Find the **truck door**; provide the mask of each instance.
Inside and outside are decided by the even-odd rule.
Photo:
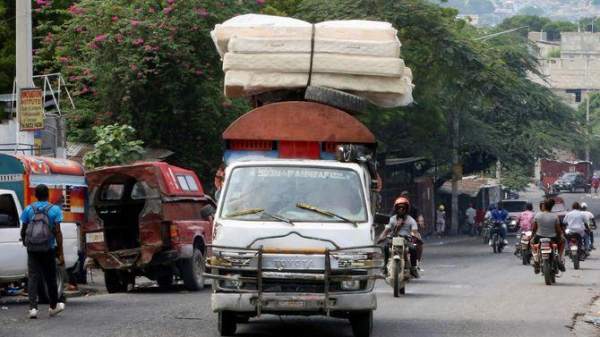
[[[20,240],[20,231],[21,223],[19,219],[22,210],[19,202],[17,201],[15,193],[11,191],[0,191],[0,215],[5,215],[0,217],[0,280],[4,278],[8,278],[12,279],[26,276],[27,268],[27,253],[25,248]]]

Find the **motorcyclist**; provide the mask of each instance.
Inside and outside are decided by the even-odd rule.
[[[425,225],[424,218],[419,208],[413,203],[411,203],[410,208],[409,215],[417,222],[419,229],[424,229]],[[417,255],[417,267],[420,271],[424,271],[421,266],[423,247],[422,237],[420,233],[421,232],[417,232],[418,235],[414,235],[420,240],[416,243]],[[401,191],[400,197],[406,198],[410,203],[410,196],[408,191]]]
[[[593,213],[587,210],[587,205],[585,202],[581,202],[581,211],[586,217],[587,222],[590,227],[589,238],[590,236],[590,249],[594,250],[595,249],[594,244],[594,234],[593,230],[596,226],[596,225]]]
[[[509,244],[508,243],[507,238],[508,231],[507,228],[506,223],[505,223],[509,216],[509,213],[504,209],[503,208],[503,204],[500,202],[498,202],[496,208],[496,209],[491,212],[491,218],[493,222],[500,222],[502,223],[501,228],[501,236],[503,240],[505,245]],[[490,239],[489,245],[492,246],[492,242]]]
[[[392,237],[401,236],[406,236],[411,235],[415,237],[419,240],[417,222],[409,215],[410,209],[410,202],[405,197],[400,197],[395,200],[394,205],[395,215],[391,217],[389,222],[379,237],[376,243],[380,243],[385,241],[390,231],[393,233]],[[417,252],[416,245],[409,243],[408,246],[410,254],[411,264],[411,268],[410,272],[413,277],[419,278],[419,275],[417,267]]]
[[[546,199],[543,204],[540,204],[541,212],[535,215],[532,231],[531,245],[534,258],[534,271],[536,274],[540,273],[540,264],[538,250],[539,239],[542,237],[551,239],[553,243],[557,244],[559,248],[559,254],[557,263],[559,270],[564,272],[565,268],[563,262],[563,256],[565,244],[565,240],[558,216],[551,211],[555,203],[554,199]]]
[[[580,211],[580,206],[579,202],[574,202],[572,205],[572,211],[568,212],[565,216],[564,221],[567,225],[566,230],[569,236],[577,234],[584,240],[584,246],[586,255],[589,255],[589,238],[587,234],[590,230],[587,222],[587,218],[585,214]]]

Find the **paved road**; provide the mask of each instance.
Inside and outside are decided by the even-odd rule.
[[[582,263],[582,269],[576,272],[567,264],[568,271],[552,286],[546,286],[541,276],[533,274],[532,268],[524,266],[512,254],[512,247],[500,255],[496,254],[478,238],[461,237],[444,239],[432,238],[427,241],[424,266],[426,270],[422,279],[409,283],[406,296],[393,298],[390,287],[381,281],[376,288],[380,308],[375,313],[374,336],[569,336],[576,335],[570,328],[573,316],[586,311],[592,298],[600,294],[600,251],[595,251],[591,258]],[[63,315],[52,319],[43,316],[35,322],[26,319],[27,305],[14,305],[0,311],[0,336],[156,336],[174,335],[181,336],[217,336],[216,315],[210,312],[210,290],[192,294],[178,289],[166,291],[148,287],[125,294],[101,295],[71,299]],[[351,336],[351,329],[345,320],[316,317],[282,317],[267,315],[239,327],[238,334],[242,336],[326,336],[336,337]],[[580,194],[564,196],[568,203],[583,197],[596,213],[600,213],[600,201]],[[582,323],[577,336],[600,336],[600,331]],[[528,198],[533,200],[537,193]]]

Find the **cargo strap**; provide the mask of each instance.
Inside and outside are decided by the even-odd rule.
[[[308,76],[307,87],[311,86],[312,75],[314,56],[315,36],[315,26],[316,25],[312,24],[311,44],[310,59],[310,63]]]

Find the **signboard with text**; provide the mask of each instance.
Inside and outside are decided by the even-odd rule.
[[[38,88],[22,88],[19,92],[19,112],[18,110],[19,117],[20,131],[27,131],[42,130],[44,127],[44,118],[43,95],[42,90]]]

